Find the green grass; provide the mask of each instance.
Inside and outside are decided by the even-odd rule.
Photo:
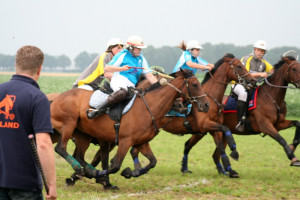
[[[292,199],[300,199],[300,168],[290,167],[290,162],[286,156],[283,149],[279,144],[269,137],[253,136],[240,136],[234,135],[240,155],[240,161],[234,161],[231,159],[232,168],[240,174],[240,179],[231,179],[227,177],[218,175],[213,162],[212,157],[215,147],[214,143],[210,135],[205,136],[191,151],[189,157],[189,169],[194,173],[182,175],[180,171],[181,160],[183,153],[184,142],[191,136],[177,136],[161,131],[159,135],[150,142],[151,147],[158,161],[156,167],[144,175],[138,178],[125,179],[120,175],[121,171],[127,167],[133,168],[133,163],[129,155],[126,156],[119,172],[110,176],[111,183],[120,187],[119,191],[106,191],[98,184],[93,180],[85,178],[77,182],[75,186],[69,187],[65,185],[65,179],[69,177],[72,173],[72,169],[66,161],[57,154],[55,155],[56,159],[56,163],[58,194],[58,199],[90,200],[107,199]],[[70,88],[77,77],[50,77],[42,76],[39,81],[41,89],[44,93],[61,92]],[[297,104],[299,94],[299,90],[288,90],[287,102]],[[294,136],[295,127],[285,131],[281,131],[281,135],[286,139],[288,143],[291,143]],[[86,161],[91,161],[93,156],[99,147],[91,145],[86,156]],[[9,80],[11,76],[7,75],[0,75],[0,83]],[[71,155],[73,152],[74,144],[69,142],[68,150]],[[143,166],[149,162],[141,155],[140,160]],[[288,119],[300,119],[300,117],[293,116]],[[298,148],[294,154],[300,157]],[[117,150],[115,148],[110,155],[113,156]],[[228,156],[230,152],[227,148]]]

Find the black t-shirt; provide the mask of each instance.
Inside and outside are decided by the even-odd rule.
[[[42,190],[42,183],[38,168],[36,166],[28,135],[44,132],[51,133],[53,132],[50,113],[50,105],[48,99],[40,90],[36,81],[28,77],[14,74],[11,80],[0,85],[0,187],[19,189],[30,191],[35,191]]]

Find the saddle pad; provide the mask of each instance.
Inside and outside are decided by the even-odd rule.
[[[109,95],[99,90],[96,90],[92,95],[89,102],[90,107],[95,108],[100,105],[106,100]],[[136,95],[134,95],[132,99],[130,101],[125,107],[122,113],[122,115],[128,112],[132,106],[136,97]]]
[[[237,112],[237,100],[234,98],[230,96],[226,99],[225,104],[225,105],[223,109],[223,113]],[[255,91],[252,95],[249,101],[248,110],[252,110],[256,108],[257,92],[259,87],[257,87]]]
[[[172,109],[164,116],[178,117],[176,116],[181,117],[185,117],[190,114],[192,108],[192,104],[190,104],[186,107],[188,107],[188,111],[187,114],[183,114],[176,111]]]

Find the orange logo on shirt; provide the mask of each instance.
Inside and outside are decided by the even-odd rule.
[[[10,109],[11,111],[14,105],[14,101],[15,103],[16,97],[13,95],[6,95],[6,96],[0,103],[0,114],[4,114],[5,115],[5,119],[8,119],[13,120],[15,118],[15,114],[11,113],[10,114]]]

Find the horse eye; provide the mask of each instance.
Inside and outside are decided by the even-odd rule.
[[[237,68],[240,69],[243,67],[239,65],[238,64]]]
[[[195,83],[191,85],[194,87],[197,88],[198,86],[199,85]]]
[[[296,70],[296,68],[291,69],[295,72]]]

